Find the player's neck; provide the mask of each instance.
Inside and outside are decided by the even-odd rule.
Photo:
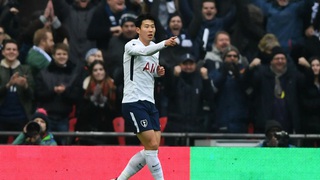
[[[150,40],[146,40],[139,37],[139,40],[146,46],[150,45],[151,40],[150,42]]]

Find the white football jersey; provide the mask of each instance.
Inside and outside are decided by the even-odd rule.
[[[146,46],[138,39],[134,39],[126,43],[123,59],[124,75],[124,91],[122,103],[136,102],[140,100],[145,100],[150,102],[155,103],[154,96],[154,77],[157,77],[157,68],[159,65],[159,50],[165,48],[165,41],[155,44],[154,42],[150,42],[150,45]]]

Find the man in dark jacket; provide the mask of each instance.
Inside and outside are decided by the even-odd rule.
[[[51,131],[69,131],[69,115],[72,111],[73,106],[76,104],[76,100],[79,99],[81,90],[81,78],[76,70],[76,66],[70,61],[68,59],[68,45],[61,43],[55,45],[53,52],[53,59],[47,68],[42,70],[38,75],[36,79],[36,86],[35,90],[37,105],[46,109],[48,114]],[[66,140],[57,139],[58,144],[67,144]]]
[[[202,67],[198,71],[196,64],[196,59],[191,54],[187,53],[181,57],[181,63],[174,68],[173,77],[166,79],[170,79],[165,88],[167,92],[169,102],[168,103],[168,122],[165,131],[168,132],[204,132],[208,131],[209,124],[208,120],[205,115],[206,115],[209,107],[205,104],[213,101],[214,92],[213,87],[208,76],[207,68]],[[178,138],[168,138],[167,144],[172,145],[182,145],[186,142],[177,142],[181,140]]]
[[[247,73],[253,88],[254,97],[253,108],[252,112],[254,112],[254,127],[256,133],[263,133],[265,124],[268,119],[273,119],[282,124],[283,129],[289,133],[293,133],[294,132],[299,133],[301,128],[300,125],[300,111],[298,99],[300,94],[304,76],[292,65],[287,64],[287,57],[283,50],[279,47],[272,48],[272,58],[269,65],[261,65],[261,60],[253,60],[249,66],[249,70]],[[300,65],[309,64],[298,61]]]
[[[125,8],[125,1],[123,0],[118,1],[116,0],[103,0],[99,5],[95,11],[91,20],[87,31],[87,35],[90,40],[95,40],[97,43],[97,48],[101,49],[102,50],[106,50],[108,46],[108,44],[112,36],[119,36],[122,32],[119,20],[124,12]]]

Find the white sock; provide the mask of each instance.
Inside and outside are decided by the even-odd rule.
[[[144,150],[141,150],[132,157],[129,161],[127,165],[118,178],[118,180],[126,180],[128,179],[139,171],[145,166],[146,162],[144,155]]]
[[[150,171],[151,171],[152,175],[153,176],[155,180],[164,180],[163,173],[162,169],[161,164],[158,158],[158,150],[144,150],[145,158],[147,164]]]

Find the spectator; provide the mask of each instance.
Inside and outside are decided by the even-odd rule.
[[[168,81],[166,88],[169,101],[168,104],[168,122],[165,129],[165,132],[205,132],[209,131],[209,126],[211,123],[207,116],[209,110],[206,103],[207,102],[213,101],[214,92],[208,74],[207,69],[203,67],[197,69],[196,63],[196,59],[190,54],[188,53],[181,57],[181,63],[174,68],[173,72],[171,72],[172,77]],[[182,138],[166,138],[166,143],[169,145],[185,145],[185,140]],[[208,108],[205,110],[203,109]]]
[[[26,30],[22,31],[19,37],[19,43],[20,43],[22,47],[20,50],[20,60],[23,60],[23,62],[27,61],[29,51],[34,48],[34,45],[38,47],[38,44],[35,44],[35,40],[34,40],[36,32],[40,29],[47,29],[51,34],[50,38],[49,38],[42,34],[42,38],[48,38],[48,40],[51,40],[56,43],[61,42],[67,41],[68,37],[69,36],[67,31],[64,26],[63,27],[61,23],[57,16],[55,16],[54,9],[53,10],[52,0],[48,1],[47,6],[45,7],[43,13],[42,11],[38,11],[31,17],[33,18],[26,28],[24,29]],[[51,52],[46,52],[50,55]]]
[[[97,5],[90,0],[74,0],[73,4],[69,4],[63,0],[52,0],[53,6],[57,15],[64,25],[69,33],[69,38],[68,44],[70,45],[70,49],[69,58],[74,64],[82,66],[85,65],[84,59],[85,57],[85,53],[90,49],[96,47],[96,42],[88,39],[87,32],[90,22],[96,9]]]
[[[256,58],[260,59],[262,64],[269,65],[270,65],[270,61],[272,58],[272,49],[275,47],[280,47],[280,44],[277,38],[274,34],[268,33],[267,32],[260,40],[258,46],[259,50],[256,52],[258,52]]]
[[[119,36],[113,36],[110,40],[108,48],[105,54],[106,64],[106,69],[109,74],[114,80],[114,82],[117,87],[116,92],[117,90],[116,108],[118,116],[121,114],[122,104],[123,92],[124,82],[123,63],[123,59],[124,47],[126,43],[135,38],[137,38],[137,35],[135,23],[136,15],[130,12],[126,12],[128,13],[123,14],[120,20],[121,30],[122,28],[122,34]],[[126,138],[126,144],[137,145],[141,144],[140,143],[135,136],[131,138]],[[125,123],[125,131],[129,132],[133,132],[132,126],[129,123]]]
[[[104,63],[99,60],[95,60],[89,67],[89,71],[90,75],[83,81],[83,89],[84,93],[79,108],[79,115],[77,118],[76,130],[81,131],[102,131],[113,132],[113,120],[116,116],[115,112],[116,108],[115,104],[116,100],[116,87],[112,79],[107,75],[105,70]],[[113,137],[109,138],[92,138],[80,137],[78,143],[84,145],[114,144],[117,144],[117,139]]]
[[[193,43],[189,35],[183,28],[181,16],[177,13],[174,13],[169,16],[168,22],[168,27],[166,30],[166,34],[167,38],[175,36],[176,37],[177,45],[171,48],[167,48],[163,49],[160,53],[160,58],[159,56],[160,64],[166,68],[168,72],[173,71],[174,67],[180,64],[182,55],[192,52]],[[166,74],[165,77],[159,78],[156,79],[156,89],[155,94],[156,104],[159,110],[161,116],[167,116],[167,112],[168,100],[164,92],[165,87],[164,82],[168,74]]]
[[[266,32],[275,34],[279,41],[281,46],[286,53],[290,54],[292,50],[298,47],[304,46],[305,41],[304,40],[304,24],[303,17],[307,10],[310,5],[309,4],[313,2],[312,0],[296,1],[282,0],[270,1],[266,1],[254,0],[253,3],[259,7],[263,12],[264,16],[266,20]]]
[[[179,64],[180,64],[180,58],[183,54],[192,52],[193,43],[188,33],[183,27],[182,19],[180,15],[177,13],[173,13],[169,18],[167,24],[168,22],[168,27],[166,30],[167,34],[167,38],[169,37],[176,36],[177,38],[178,45],[171,48],[164,49],[164,50],[160,52],[160,63],[166,67],[171,69],[175,66]]]
[[[211,51],[207,51],[204,58],[204,65],[202,65],[208,69],[208,72],[210,72],[214,69],[219,69],[222,62],[223,62],[222,55],[225,50],[231,45],[230,37],[229,33],[228,33],[224,31],[219,31],[216,33],[216,37],[214,39],[214,43]],[[239,63],[243,65],[243,66],[247,66],[248,64],[248,62],[246,58],[240,55],[238,59]]]
[[[155,17],[158,17],[158,19],[162,28],[166,29],[168,25],[168,23],[167,23],[169,18],[173,13],[177,12],[176,9],[176,5],[174,1],[175,0],[152,0],[154,1],[150,1],[147,3],[149,11],[148,12]],[[157,29],[159,29],[158,27]]]
[[[53,135],[49,132],[49,128],[48,119],[46,112],[44,109],[39,108],[32,116],[30,121],[24,126],[22,134],[21,132],[18,137],[14,140],[12,144],[15,145],[50,145],[54,146],[57,145]]]
[[[11,1],[5,0],[7,1],[1,1],[0,4],[0,24],[5,30],[6,28],[6,34],[11,37],[11,38],[16,39],[21,31],[20,28],[21,28],[20,23],[20,17],[19,19],[20,13],[19,9],[20,3],[15,0],[9,0]]]
[[[148,1],[140,0],[128,0],[130,1],[125,1],[126,11],[134,12],[132,13],[135,14],[140,14],[145,13],[149,10],[147,10],[147,6],[145,2],[149,2]]]
[[[124,45],[129,41],[137,37],[136,27],[134,23],[137,16],[134,14],[130,13],[126,13],[121,16],[120,21],[121,31],[122,31],[121,35],[117,36],[112,36],[108,45],[108,47],[104,57],[107,71],[114,80],[122,82],[123,80],[123,59]]]
[[[262,62],[259,60],[255,60],[250,63],[249,67],[249,71],[246,71],[252,86],[254,95],[253,104],[254,120],[253,118],[255,132],[259,133],[263,132],[264,126],[268,119],[273,119],[282,124],[283,130],[289,133],[301,133],[300,116],[300,106],[298,98],[301,93],[301,89],[303,86],[304,78],[300,72],[294,67],[287,64],[287,57],[284,51],[279,47],[272,48],[272,59],[269,66],[265,65],[259,66]],[[305,61],[299,61],[300,66],[307,67],[309,64]]]
[[[1,61],[0,68],[0,131],[20,131],[24,126],[30,117],[32,112],[33,88],[33,80],[30,69],[27,65],[21,65],[17,58],[19,54],[18,47],[17,43],[13,40],[6,40],[3,45],[2,53],[5,58]],[[7,137],[1,137],[0,143],[7,143]]]
[[[96,48],[92,48],[86,52],[85,59],[86,64],[84,65],[82,69],[80,69],[79,73],[81,77],[81,81],[84,81],[85,78],[89,76],[89,67],[92,63],[92,62],[96,60],[100,60],[100,61],[104,62],[104,57],[103,59],[102,51]]]
[[[104,60],[101,50],[100,50],[96,48],[92,48],[88,50],[85,56],[86,64],[87,68],[88,67],[92,64],[93,61],[98,60],[104,61]]]
[[[3,47],[3,44],[6,39],[10,39],[10,38],[6,33],[4,27],[0,26],[0,51],[2,51]],[[3,56],[1,52],[0,56],[0,62],[3,58]]]
[[[248,111],[249,113],[248,105],[249,99],[246,93],[247,87],[247,83],[245,82],[244,73],[246,67],[242,65],[239,61],[240,54],[237,48],[230,46],[226,48],[222,56],[223,60],[224,60],[221,64],[221,69],[214,69],[213,71],[209,72],[209,76],[212,80],[216,90],[214,106],[215,104],[215,112],[215,126],[218,132],[223,133],[248,133]]]
[[[188,28],[189,26],[190,21],[193,17],[194,13],[194,9],[196,8],[200,9],[196,6],[194,6],[193,2],[195,1],[191,0],[179,0],[179,2],[177,4],[177,9],[178,11],[181,15],[182,20],[183,24],[183,28]],[[198,3],[200,3],[199,1]]]
[[[101,49],[104,52],[108,47],[109,42],[112,36],[120,36],[122,32],[122,30],[119,21],[121,17],[125,12],[125,1],[123,0],[102,0],[98,7],[97,8],[94,12],[93,16],[91,19],[87,32],[87,36],[90,40],[94,40],[97,44],[97,48]]]
[[[237,10],[236,17],[236,22],[232,28],[231,37],[231,41],[233,45],[237,47],[242,55],[243,55],[251,62],[257,54],[258,50],[258,44],[260,40],[266,32],[264,22],[264,17],[262,12],[260,8],[251,3],[251,0],[236,0],[234,2],[236,6]]]
[[[40,0],[42,1],[34,0],[13,0],[13,2],[16,2],[18,6],[17,6],[19,11],[18,15],[20,27],[20,31],[22,32],[26,31],[25,30],[33,19],[34,19],[35,14],[37,14],[37,18],[39,17],[38,15],[41,11],[41,14],[45,8],[50,0]]]
[[[194,55],[199,59],[203,59],[203,52],[210,51],[212,50],[212,45],[214,41],[215,36],[218,31],[224,30],[232,24],[235,13],[235,8],[233,7],[226,16],[222,17],[216,17],[217,11],[216,4],[214,0],[204,0],[200,6],[201,7],[201,12],[196,11],[191,22],[189,26],[189,31],[190,35],[194,42]],[[198,5],[194,7],[199,7]]]
[[[35,90],[37,106],[42,107],[46,109],[48,113],[50,127],[52,131],[64,132],[69,131],[69,115],[71,112],[73,107],[77,102],[80,96],[81,97],[80,93],[81,89],[81,77],[76,70],[76,66],[68,59],[68,54],[69,50],[67,45],[63,43],[57,43],[53,49],[52,55],[53,59],[50,63],[48,67],[40,71],[36,79],[36,88]],[[57,138],[58,145],[67,145],[67,138]]]
[[[34,35],[33,42],[33,46],[29,51],[26,59],[26,63],[30,66],[34,79],[40,71],[48,66],[52,60],[51,56],[50,56],[53,49],[54,44],[52,32],[45,28],[44,28],[37,30]]]
[[[278,121],[272,120],[270,120],[266,122],[265,129],[265,135],[266,135],[265,139],[260,145],[260,147],[294,147],[293,145],[289,144],[290,138],[288,133],[284,131],[283,130],[281,125]]]
[[[315,56],[310,58],[309,61],[310,62],[312,71],[310,76],[307,76],[306,85],[302,94],[302,112],[301,116],[302,126],[303,133],[308,134],[319,134],[320,132],[320,113],[319,109],[320,107],[320,83],[319,79],[320,71],[320,58]],[[311,140],[304,140],[304,146],[308,147],[312,147],[319,146],[320,144],[319,140],[315,140],[309,139]]]
[[[308,22],[309,27],[305,30],[306,40],[306,44],[305,48],[306,52],[305,58],[310,58],[316,56],[320,56],[320,11],[319,0],[315,0],[313,6],[309,8],[309,12],[305,14],[308,16],[306,18]]]

